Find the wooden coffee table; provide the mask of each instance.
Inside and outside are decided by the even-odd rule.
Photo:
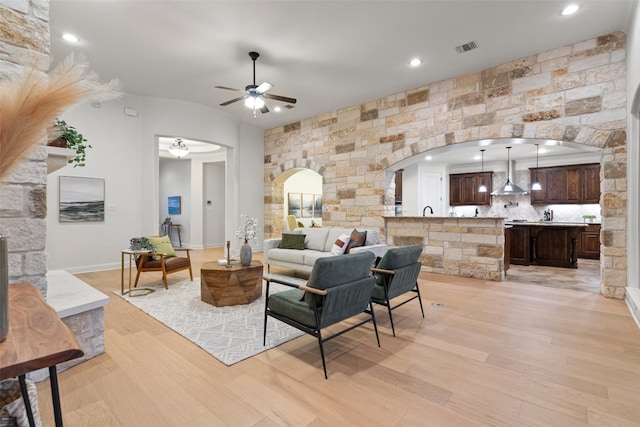
[[[255,260],[248,266],[243,266],[240,264],[234,264],[230,267],[213,262],[204,263],[201,268],[201,300],[210,304],[217,306],[225,306],[251,303],[262,295],[262,286],[263,266],[260,261]]]

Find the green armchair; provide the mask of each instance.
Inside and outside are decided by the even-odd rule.
[[[421,269],[421,264],[418,259],[422,252],[422,245],[412,245],[403,247],[390,248],[372,271],[375,275],[376,281],[372,297],[373,302],[387,307],[393,334],[395,337],[395,328],[391,311],[417,298],[424,319],[424,311],[419,288],[417,280]],[[390,300],[409,292],[413,292],[416,294],[393,307]]]
[[[263,344],[266,344],[267,320],[269,316],[281,321],[317,338],[323,365],[325,379],[328,378],[323,343],[369,322],[373,322],[378,348],[380,344],[371,298],[376,279],[369,273],[375,257],[370,251],[361,253],[320,258],[315,262],[308,281],[303,285],[291,278],[275,275],[265,275],[266,291]],[[326,338],[322,334],[322,329],[362,313],[366,313],[366,318]],[[276,293],[269,294],[270,282],[282,284],[296,288]]]

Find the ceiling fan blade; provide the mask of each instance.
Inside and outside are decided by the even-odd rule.
[[[272,87],[273,89],[273,85],[267,82],[264,82],[256,88],[256,90],[258,93],[263,94],[270,90]]]
[[[266,104],[260,109],[260,112],[264,114],[264,113],[268,113],[269,111],[269,110]]]
[[[273,94],[264,94],[263,96],[266,98],[288,103],[293,104],[294,104],[298,101],[296,99],[282,96]]]
[[[220,104],[220,106],[226,106],[230,104],[244,99],[245,97],[246,96],[242,96],[230,100]]]
[[[216,88],[228,90],[240,92],[245,92],[242,90],[233,88],[222,86],[213,86]]]

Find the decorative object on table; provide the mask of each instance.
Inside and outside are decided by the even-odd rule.
[[[169,196],[168,199],[168,214],[174,214],[178,215],[181,214],[181,196]]]
[[[156,250],[155,246],[152,245],[146,237],[141,237],[137,238],[130,238],[130,245],[129,249],[133,251],[148,251],[155,254]]]
[[[78,132],[76,128],[67,124],[64,120],[56,119],[53,125],[53,129],[51,133],[52,139],[46,145],[60,147],[69,149],[75,151],[75,156],[67,161],[69,164],[73,164],[73,167],[84,167],[86,159],[86,148],[92,148],[91,144],[85,144],[87,141],[82,134]]]
[[[104,221],[105,184],[104,179],[100,178],[72,177],[73,176],[59,176],[59,222],[71,222],[88,221],[95,222]]]
[[[595,215],[589,214],[584,214],[586,215],[582,215],[582,217],[586,223],[593,223],[593,222],[596,217]]]
[[[227,241],[226,247],[227,257],[227,262],[226,267],[230,268],[231,267],[231,263],[230,246],[230,241]]]
[[[240,261],[243,266],[247,266],[251,264],[252,254],[251,245],[250,247],[249,241],[255,239],[257,234],[257,219],[249,217],[248,215],[242,214],[241,217],[242,223],[236,233],[236,238],[244,240],[244,244],[241,246],[240,255]]]
[[[7,240],[5,236],[0,235],[0,342],[4,340],[8,333],[8,297],[8,251]]]

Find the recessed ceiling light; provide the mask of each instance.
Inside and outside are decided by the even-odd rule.
[[[432,156],[428,155],[425,157],[425,160],[432,160]]]
[[[409,61],[409,65],[412,67],[417,67],[422,64],[422,60],[418,58],[414,58]]]
[[[274,111],[276,112],[280,112],[282,110],[280,106],[276,106],[275,108],[274,106]]]
[[[78,37],[70,33],[66,33],[62,35],[62,38],[67,41],[72,43],[76,43],[79,41]]]
[[[564,8],[561,13],[563,16],[567,16],[575,14],[580,8],[580,6],[575,4],[571,4]]]

